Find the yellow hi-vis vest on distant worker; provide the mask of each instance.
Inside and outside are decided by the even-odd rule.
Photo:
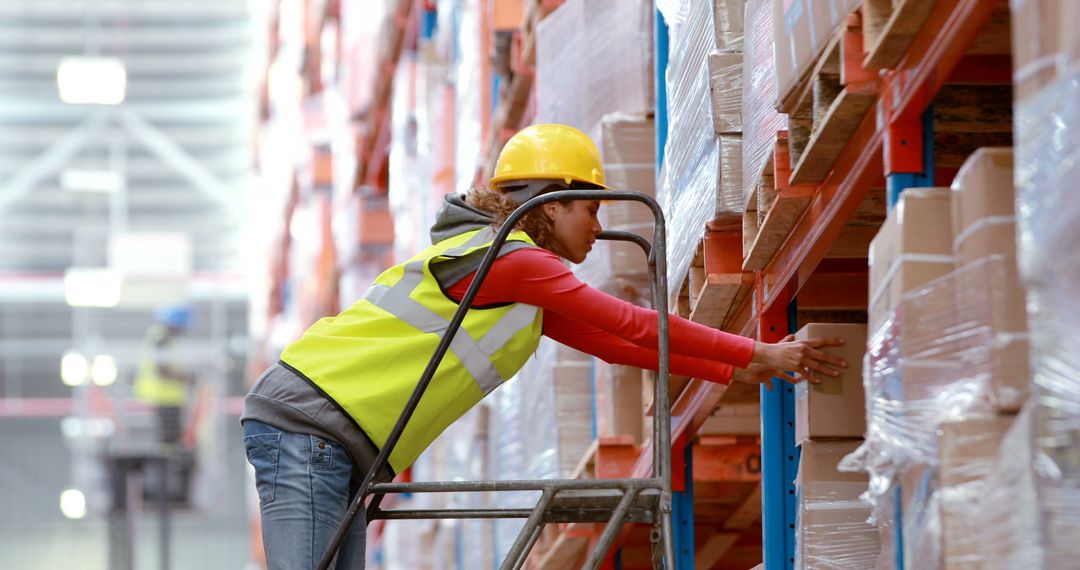
[[[168,352],[167,348],[161,346],[161,341],[164,336],[164,328],[156,324],[147,334],[143,344],[142,355],[140,359],[134,384],[134,390],[136,398],[155,406],[183,406],[187,398],[187,387],[183,379],[172,378],[161,374],[159,367],[165,357],[162,352]],[[168,361],[167,365],[174,365]]]
[[[299,372],[335,401],[380,448],[389,436],[459,305],[445,295],[432,272],[432,265],[488,249],[496,233],[490,227],[453,236],[426,249],[408,261],[385,271],[359,301],[337,316],[320,319],[303,336],[286,347],[280,360]],[[389,459],[391,466],[400,474],[447,427],[498,386],[513,376],[536,350],[542,331],[542,311],[534,306],[518,303],[470,309]],[[509,239],[536,245],[524,232],[514,231]]]

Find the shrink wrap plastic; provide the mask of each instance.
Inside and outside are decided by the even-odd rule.
[[[652,34],[652,4],[641,0],[568,0],[536,25],[536,123],[560,123],[575,126],[597,141],[601,119],[607,114],[616,112],[637,113],[651,112],[653,107]]]
[[[1037,463],[1034,445],[1034,407],[1030,402],[1018,416],[1000,444],[999,454],[984,479],[976,479],[957,491],[957,495],[946,498],[965,520],[973,521],[975,533],[970,538],[976,542],[977,554],[968,556],[956,561],[956,568],[1004,570],[1032,570],[1048,568],[1070,568],[1075,566],[1075,559],[1066,563],[1049,564],[1043,544],[1040,516],[1040,499],[1036,483]],[[984,466],[972,464],[972,474],[981,473]],[[1065,539],[1075,543],[1077,534],[1073,534]]]
[[[1015,304],[1023,301],[1017,291],[1015,263],[1010,256],[990,256],[946,275],[904,295],[870,339],[864,363],[864,381],[867,397],[867,431],[864,444],[841,463],[842,470],[865,470],[871,475],[866,498],[874,505],[873,518],[885,537],[885,526],[895,525],[896,501],[902,500],[905,560],[910,568],[936,568],[941,556],[940,494],[937,479],[939,464],[939,426],[949,422],[1014,410],[1026,399],[1028,383],[1027,360],[1028,339],[1023,330],[1022,304],[1018,318]]]
[[[718,77],[718,85],[713,85],[709,68],[709,55],[716,46],[712,2],[686,1],[660,6],[670,27],[669,60],[666,72],[668,107],[668,136],[665,147],[662,180],[657,195],[667,220],[668,281],[672,286],[672,299],[679,295],[678,287],[686,276],[707,222],[716,217],[741,214],[743,207],[741,192],[737,184],[725,183],[729,177],[735,180],[737,169],[728,167],[741,152],[741,142],[736,135],[723,140],[715,131],[712,114],[711,88],[741,90],[741,84]],[[731,94],[721,93],[721,99],[729,99]]]
[[[1014,426],[1014,416],[987,416],[941,425],[940,486],[938,501],[941,524],[941,559],[944,566],[951,570],[984,568],[990,561],[990,549],[984,547],[982,535],[998,534],[999,531],[985,528],[1010,523],[997,517],[1004,513],[1008,519],[1014,508],[1003,511],[991,504],[984,512],[981,504],[989,491],[988,482],[992,473],[999,469],[998,462],[1008,430]],[[1010,461],[1021,462],[1023,457],[1030,457],[1030,451],[1009,449]]]
[[[867,397],[867,433],[864,445],[844,462],[851,468],[865,468],[871,475],[871,489],[879,494],[887,491],[903,469],[917,464],[936,465],[938,454],[937,426],[946,421],[1013,408],[1026,398],[1027,377],[1026,364],[1027,334],[1017,331],[1006,298],[1009,294],[1011,257],[992,256],[955,271],[903,296],[899,305],[871,337],[864,363],[864,381]]]
[[[777,131],[787,130],[787,116],[776,111],[777,96],[777,85],[774,52],[773,19],[772,4],[769,0],[749,0],[746,5],[743,87],[743,204],[749,203],[765,166],[771,157]]]
[[[1080,256],[1076,255],[1080,248],[1080,202],[1076,198],[1076,182],[1080,174],[1080,73],[1080,66],[1073,65],[1070,71],[1059,75],[1058,80],[1018,103],[1016,117],[1016,159],[1017,204],[1021,273],[1029,292],[1028,303],[1032,341],[1031,360],[1034,386],[1033,447],[1046,567],[1073,567],[1080,553],[1080,467],[1080,349]]]
[[[802,504],[796,515],[796,524],[807,544],[796,550],[796,568],[846,570],[865,569],[875,569],[880,550],[877,540],[878,530],[866,522],[870,512],[870,504],[858,498],[867,489],[864,483],[838,482],[819,482],[802,488],[803,497]],[[807,523],[807,515],[819,517],[819,521]],[[856,520],[854,516],[863,514],[867,516],[862,520]],[[812,495],[806,495],[808,489],[812,489]]]

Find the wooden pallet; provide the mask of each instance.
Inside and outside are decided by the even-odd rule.
[[[865,60],[864,65],[868,68],[885,68],[894,67],[907,52],[909,47],[937,4],[937,0],[863,0]]]
[[[755,189],[756,209],[745,211],[743,228],[744,250],[743,271],[761,271],[786,240],[791,230],[802,216],[816,189],[812,186],[793,186],[786,183],[790,176],[790,153],[786,131],[780,131],[774,149],[771,172],[762,173],[761,180]]]
[[[783,104],[783,110],[789,114],[789,142],[792,164],[791,185],[816,184],[824,181],[850,137],[875,102],[878,89],[878,79],[859,67],[858,57],[862,54],[861,18],[854,13],[833,38],[807,78]]]
[[[707,231],[703,240],[699,246],[690,270],[689,279],[692,305],[689,316],[690,320],[714,328],[722,329],[732,308],[753,291],[754,275],[742,271],[739,261],[741,257],[742,239],[741,230],[726,230],[724,231]]]

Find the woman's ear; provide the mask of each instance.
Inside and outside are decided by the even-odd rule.
[[[546,216],[549,220],[554,221],[557,215],[559,208],[560,204],[557,202],[551,202],[545,203],[542,207],[544,212]]]

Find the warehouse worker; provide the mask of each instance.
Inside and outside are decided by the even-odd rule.
[[[182,363],[176,357],[173,345],[176,338],[188,330],[191,325],[192,318],[191,309],[183,305],[166,305],[158,308],[155,314],[156,322],[147,332],[144,338],[142,353],[134,383],[135,396],[153,407],[158,417],[160,440],[165,447],[175,447],[180,442],[182,433],[181,420],[193,379]]]
[[[337,316],[321,319],[282,352],[279,362],[264,372],[246,398],[242,419],[247,456],[255,469],[267,561],[271,569],[311,568],[317,563],[346,512],[353,494],[396,422],[498,228],[518,205],[544,192],[566,189],[606,188],[599,153],[585,133],[563,125],[535,125],[513,136],[501,151],[490,186],[448,196],[431,231],[432,246],[382,274],[360,300]],[[543,335],[613,363],[657,369],[657,314],[606,294],[579,281],[562,261],[583,262],[600,232],[597,200],[547,203],[525,215],[500,252],[438,370],[389,459],[390,466],[374,476],[377,482],[387,481],[406,468],[450,424],[524,366]],[[818,349],[843,342],[835,339],[764,344],[671,316],[671,372],[726,383],[733,379],[759,384],[774,375],[795,382],[783,369],[836,375],[845,362]],[[363,568],[365,523],[362,509],[338,555],[337,568]]]

